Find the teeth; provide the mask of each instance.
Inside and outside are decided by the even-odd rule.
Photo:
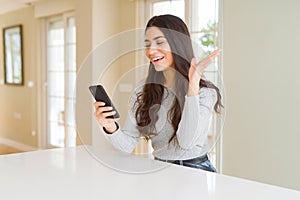
[[[164,57],[157,57],[152,59],[154,60],[152,61],[156,61],[162,59]]]

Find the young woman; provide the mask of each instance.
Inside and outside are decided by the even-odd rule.
[[[122,151],[131,153],[137,144],[141,136],[147,140],[151,140],[155,159],[185,166],[202,169],[215,172],[216,171],[210,162],[207,156],[208,149],[207,142],[207,134],[209,126],[209,122],[213,111],[219,113],[222,107],[219,89],[211,83],[203,79],[203,71],[219,53],[219,49],[198,63],[195,62],[192,44],[188,29],[184,22],[178,17],[171,15],[162,15],[151,18],[147,24],[145,34],[145,54],[150,59],[149,71],[146,80],[143,85],[136,88],[130,103],[130,112],[122,131],[115,119],[107,118],[109,116],[115,114],[111,107],[107,106],[102,102],[94,102],[95,116],[98,122],[103,128],[106,135],[113,146]]]

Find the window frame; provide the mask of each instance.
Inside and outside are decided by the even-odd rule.
[[[42,60],[41,60],[43,68],[42,69],[42,95],[41,99],[42,103],[42,107],[41,118],[42,118],[41,127],[42,133],[39,142],[39,148],[54,148],[60,146],[54,146],[50,144],[49,121],[49,111],[48,107],[49,103],[48,88],[49,83],[48,76],[48,35],[49,27],[48,27],[51,22],[59,21],[63,21],[64,35],[64,42],[63,46],[64,56],[64,67],[63,71],[64,81],[64,112],[65,112],[64,116],[67,116],[66,112],[67,108],[67,101],[69,100],[68,93],[68,87],[67,89],[69,83],[67,83],[69,79],[68,75],[71,71],[67,69],[68,65],[68,50],[67,50],[69,43],[67,39],[68,29],[68,18],[75,18],[76,22],[75,11],[63,13],[47,17],[41,19],[42,33],[41,42],[41,46],[43,50],[42,53]],[[65,119],[64,125],[63,123],[65,136],[64,139],[64,147],[73,146],[68,144],[70,139],[68,135],[68,131],[69,125]],[[76,91],[75,88],[69,88],[72,90]],[[74,124],[75,131],[76,133],[76,124]],[[75,56],[75,65],[76,63],[76,54]],[[75,144],[76,146],[76,137],[75,139]],[[77,68],[75,74],[77,73]],[[72,100],[73,104],[74,106],[74,102]]]

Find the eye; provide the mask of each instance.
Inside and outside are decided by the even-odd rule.
[[[157,45],[161,45],[164,44],[164,41],[157,41]]]
[[[150,48],[151,44],[149,43],[145,43],[144,46],[146,48]]]

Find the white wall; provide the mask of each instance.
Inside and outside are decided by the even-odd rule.
[[[122,127],[128,114],[129,101],[132,91],[135,87],[136,83],[136,73],[142,69],[136,66],[136,59],[137,49],[142,47],[136,44],[139,44],[143,38],[144,30],[136,29],[141,23],[143,15],[138,15],[138,13],[144,13],[137,9],[141,7],[143,4],[142,0],[138,0],[134,1],[130,0],[93,0],[93,42],[94,48],[93,52],[94,58],[92,58],[93,66],[93,84],[100,83],[104,85],[115,105],[116,105],[121,116],[120,120],[118,121]],[[93,116],[93,144],[97,146],[105,146],[112,149],[111,145],[100,132],[99,127]],[[142,139],[136,148],[136,153],[148,153],[147,145]],[[119,89],[123,84],[127,89],[123,90]],[[112,60],[112,64],[106,64],[106,61]],[[99,76],[100,71],[105,72]],[[145,56],[143,52],[141,56]]]
[[[119,37],[120,33],[130,30],[135,28],[135,9],[136,1],[112,0],[89,0],[85,2],[77,0],[76,5],[77,33],[77,63],[79,69],[77,79],[77,130],[82,143],[87,144],[91,144],[108,148],[112,148],[111,144],[109,143],[101,132],[100,128],[93,115],[94,109],[92,106],[93,100],[88,90],[88,86],[95,84],[102,84],[112,98],[122,116],[120,120],[122,125],[127,115],[128,99],[130,95],[118,91],[117,83],[126,72],[134,66],[135,57],[132,55],[121,56],[122,49],[117,46],[121,44],[124,37]],[[107,63],[107,61],[112,61],[112,63]],[[133,76],[132,80],[136,80]],[[109,42],[110,46],[107,46]]]
[[[92,32],[93,28],[92,19],[92,6],[93,8],[92,0],[86,0],[84,1],[80,0],[76,0],[75,3],[76,29],[77,27],[76,34],[77,45],[76,52],[77,75],[76,92],[77,97],[76,108],[76,115],[77,135],[78,143],[88,144],[92,143],[92,108],[91,103],[90,94],[87,88],[92,79],[92,71],[91,67],[82,68],[82,66],[85,61],[87,56],[93,47],[93,36]]]
[[[300,99],[299,87],[300,83],[300,58],[299,53],[300,39],[299,12],[300,0],[288,0],[284,1],[274,0],[224,0],[224,77],[226,92],[226,115],[223,139],[223,173],[227,174],[300,190],[300,155],[300,129],[299,125]]]
[[[101,83],[106,87],[109,93],[112,89],[113,84],[119,76],[119,71],[117,67],[117,63],[113,64],[108,72],[109,76],[105,76],[100,83],[98,75],[104,66],[103,61],[99,56],[104,56],[99,54],[101,49],[97,47],[100,45],[113,35],[119,33],[120,29],[119,4],[119,0],[86,0],[88,1],[76,0],[76,7],[77,33],[77,63],[78,67],[77,84],[77,98],[76,119],[78,135],[81,141],[80,142],[84,144],[91,144],[108,148],[113,148],[101,133],[100,128],[95,119],[93,114],[94,110],[93,105],[94,101],[88,89],[88,86]]]

